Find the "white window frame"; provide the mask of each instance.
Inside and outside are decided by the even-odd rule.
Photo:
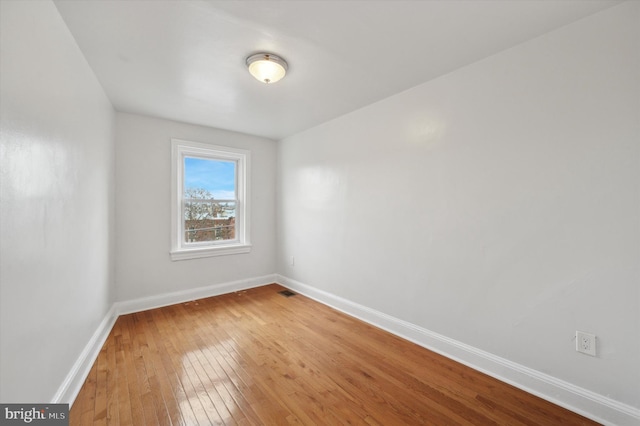
[[[170,254],[173,261],[224,255],[247,253],[251,251],[250,236],[250,193],[249,189],[250,175],[250,151],[245,150],[177,139],[171,139],[172,158],[171,189],[172,194],[171,223],[171,247]],[[236,162],[236,195],[237,199],[236,210],[236,239],[193,244],[184,242],[184,214],[183,210],[184,202],[184,157],[191,157]]]

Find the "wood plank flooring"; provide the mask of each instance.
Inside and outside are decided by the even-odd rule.
[[[276,284],[123,316],[118,319],[70,411],[70,425],[285,425],[290,424],[321,425],[592,425],[596,423],[316,302],[301,295],[285,297],[277,293],[285,289]]]

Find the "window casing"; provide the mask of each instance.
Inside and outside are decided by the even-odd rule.
[[[247,253],[251,250],[249,222],[249,182],[250,152],[246,150],[212,145],[176,139],[172,139],[172,167],[171,260],[178,260],[243,253]],[[222,181],[226,182],[225,191],[219,190]]]

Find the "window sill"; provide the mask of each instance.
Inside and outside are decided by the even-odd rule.
[[[175,250],[170,251],[171,260],[176,261],[200,258],[247,253],[251,251],[251,244],[239,244],[237,245],[231,245],[215,247],[198,248]]]

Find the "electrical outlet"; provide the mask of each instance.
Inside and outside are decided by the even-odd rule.
[[[290,256],[290,266],[293,266],[291,267],[295,266],[295,260],[294,256]]]
[[[576,341],[576,351],[592,356],[596,357],[596,335],[580,331],[576,331],[575,339]]]

